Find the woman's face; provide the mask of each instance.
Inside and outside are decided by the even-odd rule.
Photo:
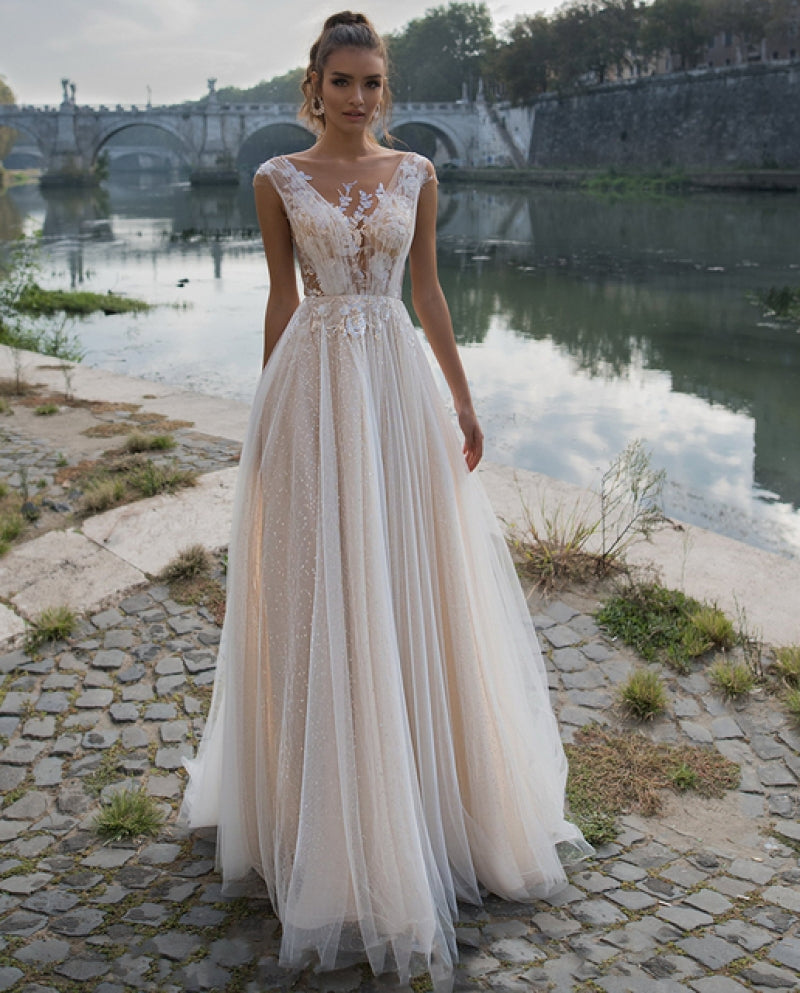
[[[326,128],[332,127],[338,130],[350,131],[367,129],[373,122],[383,94],[386,68],[384,61],[377,52],[363,48],[346,47],[334,51],[328,58],[323,70],[319,91],[324,104]],[[312,77],[316,86],[318,80]]]

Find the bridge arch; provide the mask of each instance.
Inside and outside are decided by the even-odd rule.
[[[153,117],[141,119],[137,118],[124,121],[119,120],[111,122],[94,136],[91,149],[91,165],[95,164],[104,147],[114,136],[135,128],[155,129],[170,136],[173,140],[175,145],[174,151],[179,154],[184,165],[192,166],[196,157],[196,153],[186,141],[177,129]]]
[[[238,169],[252,173],[261,163],[277,154],[290,154],[307,149],[314,143],[315,137],[310,131],[297,121],[289,119],[270,122],[262,122],[250,129],[240,144],[236,157],[236,164]]]
[[[46,160],[48,152],[45,135],[41,131],[28,124],[23,116],[21,115],[17,118],[4,120],[0,121],[0,125],[9,128],[18,132],[24,132],[32,141],[41,154],[42,158]]]
[[[447,162],[457,162],[463,164],[467,158],[463,140],[449,124],[425,114],[401,111],[394,113],[389,132],[407,144],[411,149],[427,156],[439,167]]]

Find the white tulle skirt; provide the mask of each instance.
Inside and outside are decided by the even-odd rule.
[[[314,959],[325,970],[361,955],[376,972],[395,970],[403,981],[421,962],[441,990],[451,983],[457,900],[480,903],[480,887],[512,900],[526,900],[558,889],[566,882],[557,846],[568,842],[577,856],[592,851],[563,813],[566,762],[549,700],[546,674],[533,628],[504,540],[479,481],[466,470],[460,443],[406,310],[394,297],[306,297],[278,343],[257,390],[241,460],[229,554],[228,597],[210,713],[196,760],[186,762],[190,775],[181,815],[190,828],[217,825],[217,864],[227,884],[256,871],[264,880],[282,926],[281,965],[295,967]]]

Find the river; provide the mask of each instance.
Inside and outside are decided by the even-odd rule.
[[[771,286],[800,286],[800,197],[793,195],[697,195],[660,199],[603,199],[580,192],[444,185],[440,187],[439,266],[463,357],[486,432],[488,458],[594,488],[610,462],[632,439],[643,439],[655,467],[667,470],[665,509],[669,515],[787,555],[800,556],[800,335],[796,326],[768,318],[752,297]],[[251,398],[259,370],[266,273],[249,186],[200,192],[164,179],[133,178],[125,182],[115,179],[104,193],[42,193],[35,185],[11,189],[0,217],[0,239],[21,231],[43,231],[44,283],[140,296],[161,306],[142,316],[94,317],[75,325],[90,365],[242,400]]]

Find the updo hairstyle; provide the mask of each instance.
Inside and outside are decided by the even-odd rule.
[[[308,66],[301,87],[304,99],[297,117],[316,134],[321,134],[325,128],[325,114],[317,115],[312,112],[312,102],[317,95],[312,80],[312,72],[316,72],[318,80],[322,81],[325,64],[333,52],[345,47],[369,49],[381,57],[388,73],[388,56],[385,44],[367,17],[361,13],[343,11],[327,17],[320,35],[310,49]],[[379,114],[380,130],[385,138],[391,108],[392,98],[388,83],[385,79]]]

